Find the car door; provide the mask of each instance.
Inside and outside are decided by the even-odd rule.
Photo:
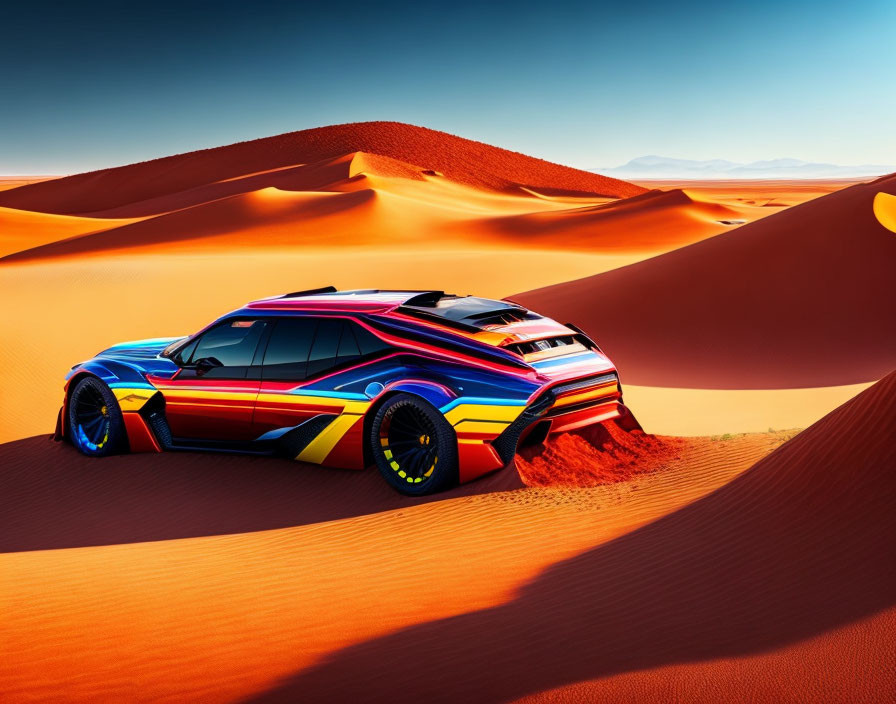
[[[269,322],[262,319],[240,318],[230,319],[208,329],[179,353],[180,370],[170,379],[148,376],[148,380],[159,389],[165,399],[166,417],[175,440],[191,440],[245,441],[254,439],[252,424],[253,413],[260,386],[260,359],[270,326]]]
[[[338,413],[341,407],[327,404],[325,397],[302,395],[298,390],[308,376],[308,363],[311,350],[314,345],[319,321],[316,317],[302,316],[282,317],[274,323],[265,351],[261,371],[260,390],[255,407],[253,427],[255,436],[272,439],[316,415],[323,413]],[[318,343],[319,348],[325,334]]]

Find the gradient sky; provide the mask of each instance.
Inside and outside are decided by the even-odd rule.
[[[620,10],[621,3],[428,3],[264,3],[104,3],[85,0],[60,9],[50,4],[14,3],[0,14],[0,174],[72,173],[333,123],[385,119],[423,125],[582,168],[618,165],[644,153],[696,159],[720,158],[741,161],[786,157],[845,164],[896,164],[896,1],[839,2],[646,2]]]

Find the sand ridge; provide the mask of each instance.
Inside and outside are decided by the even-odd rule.
[[[878,222],[872,207],[878,192],[896,194],[896,175],[855,185],[783,211],[709,239],[605,274],[510,296],[514,300],[559,319],[576,320],[599,340],[629,384],[718,389],[761,389],[815,387],[862,383],[879,379],[896,365],[896,327],[886,322],[896,319],[896,239]]]

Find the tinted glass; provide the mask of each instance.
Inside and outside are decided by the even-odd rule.
[[[315,333],[316,320],[304,318],[286,318],[278,321],[271,335],[264,357],[263,379],[301,380],[305,378],[307,362]]]
[[[188,343],[185,347],[176,354],[174,360],[178,363],[183,364],[188,363],[194,350],[198,342],[198,338]]]
[[[351,327],[354,333],[359,349],[361,355],[366,355],[388,349],[388,345],[373,334],[361,326],[353,323]]]
[[[347,322],[343,325],[343,329],[340,341],[337,360],[339,365],[357,359],[360,355],[359,348],[352,330],[355,326],[354,324]]]
[[[265,325],[263,321],[234,321],[217,326],[205,333],[200,339],[191,357],[192,362],[205,358],[215,358],[225,367],[245,367],[251,364],[260,337],[264,329]]]
[[[319,321],[310,355],[308,362],[306,375],[311,376],[324,371],[335,365],[344,322],[342,320],[330,318],[321,318]]]

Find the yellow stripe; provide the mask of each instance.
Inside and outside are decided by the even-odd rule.
[[[139,411],[145,404],[156,392],[155,390],[140,388],[117,387],[112,389],[113,393],[118,401],[120,409],[124,412]]]
[[[362,415],[348,414],[343,414],[334,419],[327,428],[306,446],[296,458],[297,460],[320,464],[332,450],[343,436],[361,419]]]
[[[462,421],[473,421],[502,422],[509,423],[515,420],[525,409],[525,405],[514,406],[502,405],[472,404],[461,404],[446,412],[445,416],[452,425],[456,425]]]

